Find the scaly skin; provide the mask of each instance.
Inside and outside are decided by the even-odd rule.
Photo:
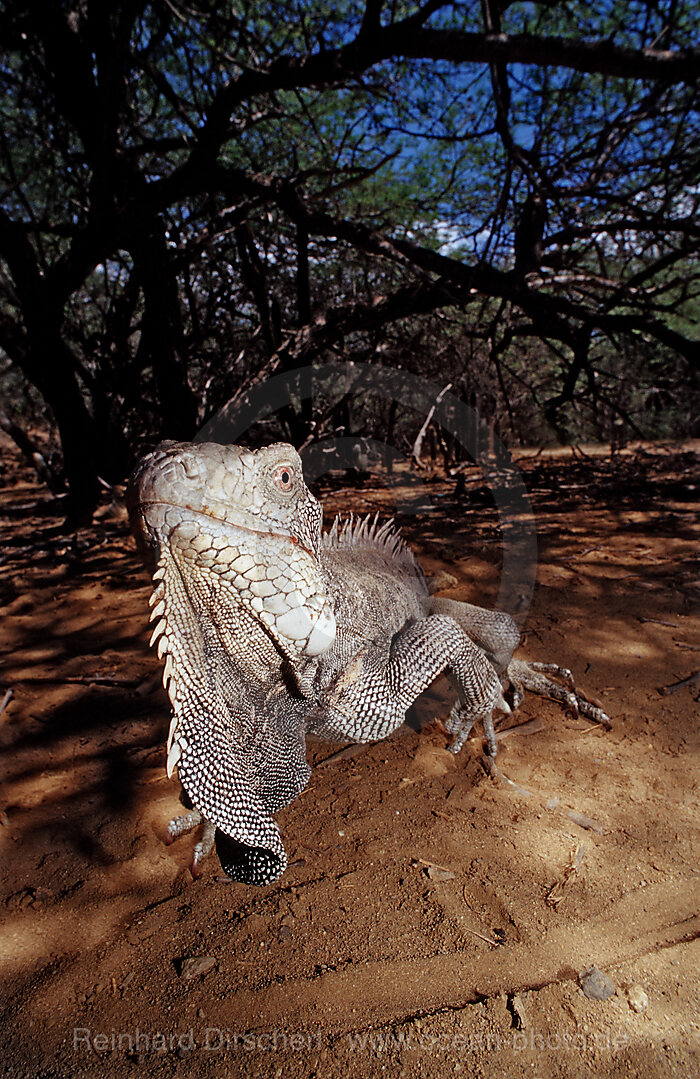
[[[548,693],[572,707],[583,703],[574,693],[544,678],[536,666],[512,659],[520,634],[509,615],[429,596],[421,568],[392,528],[358,521],[321,536],[322,508],[304,483],[300,458],[291,446],[279,443],[257,451],[216,445],[165,442],[140,462],[130,485],[129,499],[134,530],[155,575],[151,615],[173,713],[168,743],[168,775],[175,769],[195,811],[192,818],[171,822],[171,840],[202,819],[209,830],[196,850],[196,871],[210,847],[212,833],[224,870],[236,880],[264,884],[279,878],[287,862],[273,814],[298,795],[311,774],[305,758],[305,734],[358,742],[383,739],[403,722],[407,709],[440,672],[452,673],[459,698],[448,720],[456,753],[477,721],[482,721],[491,754],[497,753],[492,711],[507,710],[501,683]]]

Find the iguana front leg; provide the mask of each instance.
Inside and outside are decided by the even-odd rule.
[[[477,719],[483,722],[491,753],[497,752],[491,712],[496,708],[511,711],[503,698],[500,682],[493,665],[453,619],[443,615],[436,615],[410,624],[393,636],[370,644],[360,650],[350,664],[335,675],[323,689],[308,721],[307,730],[322,737],[359,742],[382,740],[404,722],[407,710],[434,679],[444,671],[451,673],[457,681],[459,699],[450,718],[450,729],[454,736],[455,752],[462,744]]]

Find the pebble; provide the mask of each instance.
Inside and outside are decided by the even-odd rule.
[[[640,1013],[646,1010],[649,1004],[649,999],[647,994],[641,985],[635,985],[630,987],[627,993],[629,1005],[635,1012]]]
[[[604,828],[596,821],[583,814],[570,810],[567,814],[568,819],[580,827],[584,829],[592,831],[597,834],[604,834]]]
[[[216,959],[212,956],[195,956],[185,958],[180,961],[179,972],[180,978],[184,981],[188,981],[208,973],[216,964]]]
[[[512,996],[511,1001],[511,1005],[515,1028],[522,1030],[527,1027],[527,1013],[522,998],[517,994]]]
[[[594,1000],[603,1001],[608,999],[616,993],[616,989],[613,983],[607,975],[594,966],[579,973],[579,983],[583,993],[588,998]]]
[[[431,880],[444,881],[454,880],[455,875],[452,871],[433,865],[429,865],[426,870],[428,876]]]

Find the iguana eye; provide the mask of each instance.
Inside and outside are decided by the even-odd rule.
[[[275,486],[281,491],[286,493],[292,489],[294,480],[294,474],[292,468],[287,465],[280,465],[275,471],[272,478]]]

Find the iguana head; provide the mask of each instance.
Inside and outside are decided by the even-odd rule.
[[[322,577],[318,557],[323,509],[305,485],[300,458],[292,446],[280,442],[256,451],[210,443],[164,442],[142,460],[134,475],[131,487],[131,507],[137,530],[157,561],[165,549],[193,570],[215,575],[233,585],[240,602],[260,623],[290,660],[316,656],[331,646],[335,638],[335,622]]]

